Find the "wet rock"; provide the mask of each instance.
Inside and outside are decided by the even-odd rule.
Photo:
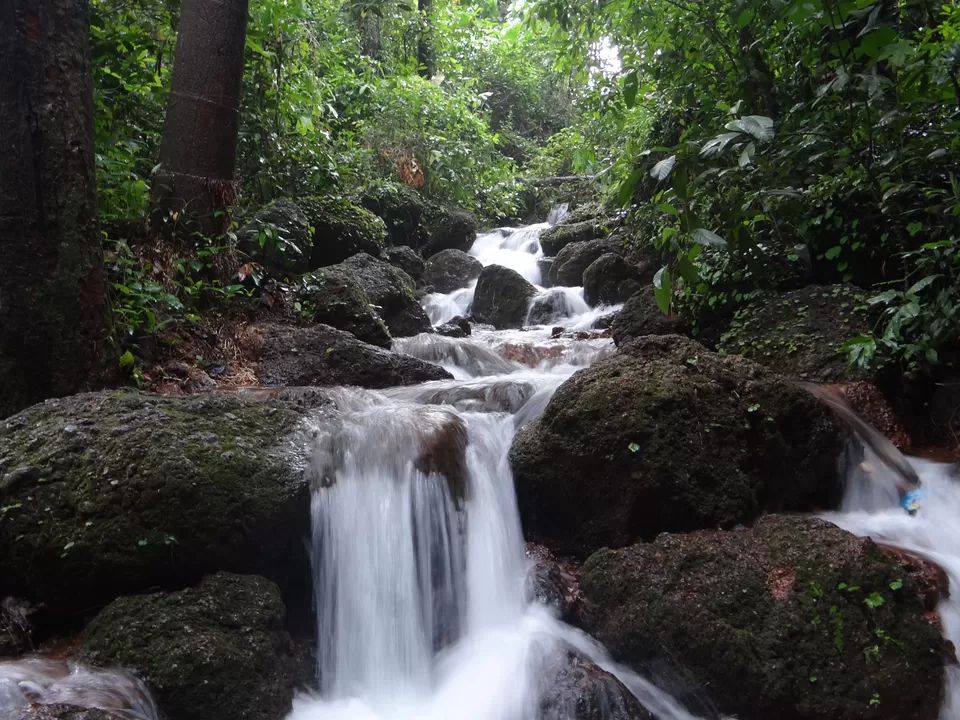
[[[488,323],[499,329],[518,328],[522,326],[526,318],[530,299],[536,295],[537,290],[516,271],[497,265],[491,265],[484,268],[479,276],[475,292],[472,308],[473,317],[479,322]]]
[[[456,338],[469,337],[472,332],[471,326],[467,320],[461,316],[457,316],[448,322],[435,328],[437,334],[447,337]]]
[[[541,677],[542,688],[541,693],[540,720],[654,720],[654,715],[645,709],[615,677],[578,653],[571,651],[558,651],[556,655],[548,661]]]
[[[438,366],[400,353],[391,352],[362,342],[350,334],[325,325],[298,327],[275,325],[261,325],[251,329],[251,336],[256,349],[257,375],[262,384],[272,386],[329,386],[350,385],[375,389],[452,378],[447,372]]]
[[[685,321],[674,315],[665,315],[657,305],[652,289],[648,287],[631,296],[610,323],[611,336],[618,346],[626,344],[636,338],[651,335],[685,335],[688,331],[688,326]]]
[[[592,306],[603,304],[611,305],[625,302],[634,294],[644,288],[639,269],[629,264],[617,254],[607,253],[598,258],[583,271],[582,280],[585,301]]]
[[[737,312],[728,329],[722,336],[719,345],[720,352],[742,355],[768,366],[786,376],[820,382],[840,382],[853,379],[870,379],[869,372],[848,366],[846,354],[839,348],[847,341],[859,335],[870,333],[870,327],[865,312],[859,309],[864,303],[862,291],[852,286],[837,285],[833,286],[812,286],[781,294],[770,293],[759,298]]]
[[[926,612],[934,612],[941,600],[950,597],[948,578],[944,570],[939,566],[931,561],[897,548],[886,546],[881,546],[884,553],[901,566],[906,573],[912,577],[919,598]]]
[[[446,479],[455,502],[460,506],[466,496],[468,472],[466,461],[466,448],[468,440],[466,427],[461,417],[449,413],[438,426],[429,427],[422,436],[420,453],[415,462],[417,469],[427,475],[434,474],[441,475]]]
[[[342,264],[343,268],[354,276],[364,290],[371,303],[378,308],[378,313],[382,318],[393,337],[406,337],[429,331],[432,327],[428,317],[414,295],[415,283],[411,277],[397,267],[362,252],[351,257]]]
[[[555,276],[553,270],[555,258],[551,257],[546,257],[538,259],[537,264],[540,274],[542,286],[548,288],[553,286]]]
[[[604,237],[607,233],[606,227],[596,220],[588,220],[576,223],[557,225],[543,232],[540,238],[541,247],[546,256],[557,256],[562,249],[571,243],[590,241]]]
[[[121,711],[116,712],[108,710],[95,708],[86,708],[73,705],[61,704],[30,704],[9,715],[9,720],[117,720],[131,717],[129,713]]]
[[[383,259],[409,275],[418,284],[423,281],[425,266],[424,262],[414,249],[405,245],[390,247],[385,248],[382,253]]]
[[[237,240],[236,245],[237,249],[255,261],[268,267],[291,272],[303,272],[307,270],[312,249],[312,237],[310,221],[299,205],[288,199],[282,198],[255,213],[236,233]]]
[[[498,412],[513,413],[519,410],[535,392],[534,386],[529,383],[517,381],[498,381],[493,383],[480,382],[439,389],[432,389],[418,395],[416,400],[423,403],[451,405],[461,410],[472,412]]]
[[[525,549],[527,557],[532,563],[527,579],[528,596],[533,599],[552,608],[560,618],[570,622],[574,616],[574,610],[579,594],[579,567],[570,561],[562,563],[544,546],[533,543],[527,543]]]
[[[332,197],[309,197],[299,199],[298,204],[303,210],[310,224],[314,229],[312,250],[310,256],[310,269],[337,264],[358,253],[367,253],[374,256],[379,256],[385,244],[385,227],[382,220],[365,209],[342,198]]]
[[[350,333],[363,342],[390,349],[391,337],[384,322],[373,308],[363,288],[352,274],[342,266],[332,266],[318,269],[302,277],[301,282],[298,286],[298,299],[303,309],[303,314],[317,322]]]
[[[383,220],[387,230],[389,244],[396,246],[407,246],[418,248],[426,244],[428,236],[424,222],[425,204],[422,198],[413,188],[401,183],[379,183],[366,189],[360,196],[360,204]]]
[[[559,344],[521,343],[507,342],[500,349],[501,356],[510,361],[517,362],[532,368],[538,367],[543,360],[550,358],[556,358],[562,355],[564,350],[563,346]]]
[[[661,535],[653,543],[597,552],[583,566],[581,589],[583,626],[609,649],[614,658],[638,670],[664,656],[673,658],[684,673],[660,673],[655,679],[679,700],[703,692],[720,711],[746,720],[776,717],[791,720],[822,718],[937,718],[943,693],[944,642],[936,628],[925,620],[914,582],[870,540],[858,538],[828,523],[814,518],[769,516],[752,529],[735,532],[702,531],[684,535]]]
[[[0,428],[5,464],[38,466],[44,472],[35,482],[3,492],[0,504],[0,557],[4,558],[0,592],[43,604],[52,615],[82,615],[120,595],[160,586],[184,586],[217,569],[263,573],[285,586],[301,572],[310,572],[300,535],[309,531],[309,486],[288,445],[297,438],[305,412],[327,401],[319,395],[223,393],[178,397],[116,391],[83,394],[46,402],[23,411]],[[61,431],[66,424],[79,428],[73,436]]]
[[[426,255],[432,255],[446,249],[455,249],[465,252],[470,249],[477,236],[478,221],[472,213],[463,210],[453,209],[436,209],[429,213],[428,224],[429,239],[424,251]]]
[[[603,255],[609,253],[609,246],[602,240],[592,240],[588,241],[572,243],[565,246],[556,257],[553,266],[551,280],[556,285],[571,287],[578,287],[582,285],[584,271],[595,261]]]
[[[36,612],[37,608],[29,602],[8,595],[0,603],[0,658],[9,657],[15,657],[33,649],[33,627],[31,616]]]
[[[572,317],[584,308],[581,302],[578,306],[570,296],[568,288],[552,288],[547,291],[536,296],[531,303],[525,323],[527,325],[550,325],[566,318]]]
[[[835,473],[845,434],[828,411],[802,390],[748,360],[714,354],[692,340],[678,336],[648,336],[635,341],[570,378],[556,391],[541,417],[518,432],[510,452],[520,510],[526,532],[561,548],[579,551],[626,544],[636,537],[651,538],[664,531],[677,532],[749,522],[763,510],[801,510],[836,506],[840,493]]]
[[[899,449],[903,451],[909,448],[911,444],[911,439],[883,394],[874,384],[863,381],[854,381],[837,387],[856,413],[878,430]]]
[[[437,334],[425,334],[414,337],[397,340],[394,345],[396,350],[428,362],[444,365],[455,365],[475,377],[510,373],[517,370],[519,366],[504,359],[486,345],[469,340],[447,337]]]
[[[82,654],[94,664],[129,668],[148,685],[164,714],[172,720],[282,720],[290,710],[294,691],[295,662],[292,641],[283,628],[285,609],[277,586],[260,576],[219,573],[206,577],[198,586],[177,592],[165,592],[119,598],[102,610],[83,632]]]
[[[470,282],[479,276],[483,268],[482,264],[475,258],[462,251],[454,249],[447,249],[432,256],[427,260],[424,275],[426,283],[433,286],[436,293],[449,293],[468,286]]]

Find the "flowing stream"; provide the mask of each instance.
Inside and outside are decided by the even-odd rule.
[[[544,716],[541,706],[571,649],[614,675],[641,704],[662,720],[687,720],[694,716],[647,680],[613,663],[599,643],[556,619],[546,607],[531,600],[529,571],[507,455],[516,429],[537,417],[557,387],[577,370],[614,351],[609,339],[552,338],[551,328],[586,329],[611,308],[588,308],[579,288],[542,288],[540,234],[550,222],[517,229],[499,229],[478,238],[470,252],[482,262],[512,267],[540,289],[530,306],[549,304],[548,325],[504,332],[477,326],[470,338],[455,339],[432,334],[397,340],[393,349],[445,366],[455,379],[375,392],[342,387],[331,391],[337,411],[316,421],[310,453],[319,693],[297,696],[289,720],[563,720],[577,717],[575,706],[555,706]],[[870,480],[854,465],[841,510],[824,516],[846,529],[927,557],[946,569],[952,585],[960,579],[960,490],[942,466],[915,460],[928,497],[919,517],[909,517],[897,507],[894,480],[880,468]],[[119,707],[138,720],[155,720],[157,712],[142,686],[125,675],[32,659],[0,663],[0,717],[16,717],[16,708],[29,701],[56,702],[66,698],[86,707]],[[451,294],[426,296],[423,303],[434,325],[468,313],[476,282]],[[960,599],[940,603],[945,635],[960,644]],[[952,668],[943,719],[959,720],[957,696],[960,680]],[[606,717],[622,719],[625,698],[610,684]]]

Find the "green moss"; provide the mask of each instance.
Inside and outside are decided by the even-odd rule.
[[[364,208],[342,198],[329,196],[325,197],[309,197],[298,199],[297,204],[303,210],[310,225],[313,229],[313,252],[311,258],[311,267],[319,267],[336,264],[357,253],[365,252],[378,257],[385,244],[386,228],[383,220]]]

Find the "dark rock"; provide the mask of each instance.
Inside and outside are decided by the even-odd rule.
[[[411,277],[397,267],[366,254],[362,253],[352,256],[342,266],[354,276],[363,288],[371,303],[378,307],[378,313],[384,321],[393,337],[407,337],[430,331],[431,324],[426,313],[417,300],[414,293],[415,283]]]
[[[31,616],[38,610],[31,603],[17,598],[8,596],[0,602],[0,658],[9,657],[15,657],[33,649],[33,627]]]
[[[452,496],[459,506],[466,496],[468,472],[466,457],[466,448],[468,440],[466,427],[461,417],[445,411],[445,416],[439,424],[417,423],[425,429],[421,437],[421,450],[415,462],[416,468],[427,475],[436,474],[446,478]]]
[[[526,320],[524,324],[531,325],[550,325],[563,319],[571,317],[576,313],[576,308],[571,302],[566,292],[566,288],[553,288],[536,296],[531,303]]]
[[[561,564],[547,547],[533,543],[527,543],[525,548],[527,557],[532,563],[527,579],[528,596],[540,603],[551,607],[561,619],[569,621],[574,619],[574,607],[579,597],[579,569],[571,563]]]
[[[719,346],[721,352],[742,355],[765,365],[786,376],[820,382],[839,382],[851,379],[871,379],[871,373],[848,365],[846,353],[840,350],[841,345],[852,338],[869,333],[871,329],[865,311],[860,309],[864,303],[862,291],[851,286],[837,285],[833,286],[811,286],[782,294],[765,294],[737,312],[727,331],[722,335]]]
[[[32,406],[0,426],[5,464],[41,466],[44,474],[35,483],[2,493],[0,520],[0,557],[4,558],[0,592],[44,604],[51,614],[82,615],[120,595],[155,587],[180,586],[197,581],[204,573],[221,570],[264,573],[285,587],[310,575],[301,536],[309,531],[309,486],[289,445],[297,439],[307,410],[329,402],[320,392],[220,393],[179,397],[112,391],[77,395]],[[62,431],[67,425],[79,428],[73,435]]]
[[[651,335],[685,335],[689,329],[687,323],[682,319],[674,315],[665,315],[657,305],[652,286],[632,295],[613,319],[610,325],[611,335],[618,346],[623,345],[635,338]]]
[[[540,238],[541,247],[546,256],[557,256],[562,249],[573,242],[586,242],[604,237],[607,233],[606,227],[594,220],[588,220],[571,224],[561,224],[544,231]]]
[[[431,256],[426,263],[424,278],[426,283],[433,286],[435,293],[449,293],[468,286],[470,282],[479,276],[483,268],[482,264],[475,258],[460,250],[448,249]]]
[[[554,285],[555,274],[553,268],[554,268],[555,258],[551,257],[545,257],[538,259],[537,264],[540,274],[542,286],[548,288]]]
[[[583,283],[583,275],[586,269],[602,255],[609,253],[609,247],[604,240],[591,240],[568,244],[559,252],[554,262],[551,279],[553,284],[571,287],[580,287]]]
[[[382,220],[365,209],[341,198],[333,197],[309,197],[298,200],[298,204],[303,210],[310,224],[314,228],[313,247],[310,257],[310,269],[337,264],[358,253],[365,253],[379,257],[385,243],[385,227]]]
[[[456,338],[469,337],[472,332],[470,324],[465,318],[458,316],[448,322],[435,328],[436,333],[442,336]]]
[[[363,192],[360,198],[361,205],[382,219],[387,229],[389,244],[396,246],[409,246],[418,249],[426,244],[428,236],[424,223],[425,203],[418,193],[413,188],[401,183],[382,183],[370,187]],[[416,278],[415,273],[409,274]]]
[[[535,389],[532,384],[519,381],[503,380],[488,384],[478,383],[433,389],[425,389],[415,397],[418,403],[450,405],[464,411],[473,412],[494,412],[515,413],[533,396]]]
[[[117,712],[96,708],[87,708],[65,704],[30,704],[7,716],[11,720],[117,720],[131,717],[130,713],[121,709]]]
[[[437,209],[430,213],[428,221],[429,240],[425,250],[425,255],[431,255],[447,249],[456,249],[465,252],[470,249],[477,236],[478,221],[473,214],[463,210],[451,209]]]
[[[592,306],[623,303],[642,288],[639,269],[629,264],[620,256],[612,253],[607,253],[600,256],[583,271],[582,280],[585,301]]]
[[[522,326],[526,318],[530,299],[536,295],[537,290],[516,271],[497,265],[484,267],[478,278],[472,309],[473,316],[478,322],[491,324],[498,329],[515,328]]]
[[[331,386],[350,385],[375,389],[420,383],[431,380],[451,379],[451,375],[438,366],[400,353],[395,353],[361,342],[350,334],[325,325],[298,327],[275,325],[256,326],[251,331],[257,343],[257,374],[262,384],[270,386]]]
[[[526,532],[572,551],[589,551],[601,546],[622,545],[638,537],[651,538],[664,531],[680,532],[752,521],[763,510],[805,510],[836,505],[840,494],[835,472],[845,436],[831,415],[806,392],[747,360],[711,353],[696,342],[676,335],[641,338],[576,374],[557,389],[540,419],[518,432],[510,453],[521,515]]]
[[[654,720],[654,716],[644,708],[622,683],[588,659],[576,652],[560,650],[548,660],[541,676],[541,689],[540,720]]]
[[[385,248],[382,254],[384,260],[405,272],[418,284],[422,282],[424,278],[425,265],[422,259],[413,248],[405,245],[390,247]]]
[[[237,249],[255,261],[271,268],[293,272],[303,272],[307,270],[312,248],[311,223],[299,205],[286,198],[282,198],[256,212],[236,233],[237,240],[236,245]]]
[[[768,516],[752,529],[734,532],[706,531],[683,535],[661,535],[654,543],[601,551],[590,557],[583,567],[581,592],[583,626],[607,647],[614,658],[640,671],[666,656],[684,668],[684,673],[661,673],[654,679],[682,702],[688,694],[705,693],[721,712],[748,720],[775,717],[790,720],[884,718],[938,718],[943,690],[945,644],[937,629],[927,622],[912,579],[870,540],[858,538],[826,522],[812,518]]]
[[[292,642],[284,628],[285,609],[277,586],[259,576],[220,573],[206,577],[199,586],[176,592],[165,592],[119,598],[102,610],[83,632],[82,654],[94,664],[129,668],[149,686],[165,715],[174,720],[281,720],[290,712],[294,690],[295,663]]]
[[[342,266],[332,266],[318,269],[303,277],[298,287],[298,298],[302,306],[302,313],[315,321],[350,333],[363,342],[390,349],[391,337],[383,321],[373,308],[363,288],[352,274]]]

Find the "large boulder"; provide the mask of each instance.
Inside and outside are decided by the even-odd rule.
[[[298,287],[298,299],[303,314],[315,321],[350,333],[363,342],[389,349],[391,344],[391,337],[384,322],[373,308],[363,288],[352,274],[341,266],[333,266],[318,269],[302,277]]]
[[[425,203],[416,190],[404,184],[398,183],[378,183],[364,190],[360,197],[360,204],[383,220],[387,230],[389,244],[396,246],[410,246],[418,249],[427,243],[428,235],[424,223]]]
[[[360,341],[350,334],[325,325],[302,327],[267,324],[253,327],[249,330],[251,343],[254,347],[257,375],[261,383],[268,386],[335,386],[348,385],[377,389],[453,378],[444,368],[404,354],[392,352]]]
[[[583,275],[586,269],[601,256],[610,252],[608,244],[602,240],[589,240],[591,241],[576,242],[566,245],[558,254],[551,269],[550,280],[552,284],[570,287],[577,287],[583,285]]]
[[[585,628],[608,648],[614,658],[637,669],[654,672],[654,680],[677,698],[705,693],[720,712],[748,720],[776,717],[784,720],[938,718],[943,691],[945,643],[937,629],[924,618],[924,608],[911,578],[870,540],[858,538],[826,522],[814,518],[769,516],[747,531],[706,531],[683,535],[662,534],[654,543],[598,552],[584,563],[581,585],[581,618]]]
[[[424,278],[425,284],[433,286],[435,292],[442,293],[449,293],[468,286],[470,282],[478,277],[484,266],[475,258],[462,251],[454,249],[448,249],[431,256],[426,263]]]
[[[652,336],[639,339],[567,380],[554,394],[541,417],[518,432],[510,452],[521,515],[527,532],[556,546],[578,552],[625,544],[636,538],[651,538],[664,531],[680,532],[752,521],[763,510],[805,510],[836,505],[840,495],[835,470],[845,437],[831,415],[807,393],[748,360],[714,354],[695,342],[681,336]]]
[[[478,278],[472,308],[472,315],[478,322],[491,324],[498,329],[515,328],[521,327],[525,321],[530,300],[537,294],[536,288],[515,271],[498,265],[484,267]]]
[[[613,253],[605,253],[588,266],[582,273],[582,282],[585,301],[592,306],[603,304],[611,305],[625,302],[634,294],[644,289],[640,270],[626,262],[621,256]]]
[[[422,283],[425,269],[425,263],[416,251],[411,247],[403,245],[384,248],[382,255],[384,260],[406,273],[418,284]]]
[[[604,237],[607,233],[605,226],[595,220],[585,220],[585,221],[569,224],[561,224],[545,230],[540,237],[541,246],[545,255],[550,256],[556,256],[564,247],[574,242],[584,242]]]
[[[82,638],[82,654],[97,665],[119,666],[132,671],[149,686],[165,716],[173,720],[282,720],[290,711],[295,686],[295,665],[293,643],[284,628],[285,608],[276,585],[259,576],[220,573],[206,577],[198,586],[175,592],[163,592],[119,598],[103,609],[85,629]]]
[[[82,614],[119,596],[155,587],[184,586],[213,571],[258,572],[282,583],[307,565],[301,537],[309,531],[309,488],[298,459],[290,454],[309,406],[328,402],[318,391],[304,394],[279,393],[266,398],[240,392],[169,398],[137,392],[97,392],[46,401],[7,419],[0,427],[0,596],[13,595],[42,603],[55,614]]]
[[[650,335],[685,335],[689,330],[688,324],[678,316],[664,314],[657,305],[651,285],[635,293],[627,299],[623,307],[614,317],[610,325],[611,335],[617,345],[623,345],[635,338]]]
[[[312,250],[312,238],[311,223],[299,205],[288,199],[282,198],[256,212],[236,233],[236,246],[239,251],[261,264],[281,271],[300,272],[307,271]]]
[[[351,256],[361,252],[379,256],[385,244],[386,229],[382,220],[365,209],[342,198],[332,197],[309,197],[299,199],[297,204],[302,208],[313,230],[313,246],[310,256],[310,268],[316,268],[337,264]]]
[[[478,223],[476,218],[472,213],[457,209],[434,209],[429,216],[428,222],[429,240],[425,248],[425,255],[430,255],[448,249],[457,249],[465,252],[470,249],[477,236]]]
[[[840,349],[845,342],[860,335],[869,334],[871,329],[867,314],[862,308],[864,304],[863,291],[850,285],[811,286],[781,294],[766,294],[738,311],[720,341],[720,352],[743,355],[790,377],[820,382],[836,382],[851,379],[871,379],[868,371],[848,366],[846,353]]]
[[[430,320],[414,294],[415,286],[413,279],[402,270],[386,262],[377,259],[365,253],[360,253],[349,258],[342,264],[343,268],[354,276],[363,288],[370,301],[375,305],[393,337],[408,337],[429,331],[431,327]]]

